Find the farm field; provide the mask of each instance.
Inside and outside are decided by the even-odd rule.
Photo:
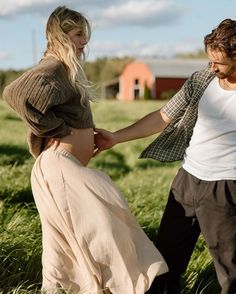
[[[26,129],[23,123],[14,112],[13,113],[0,98],[0,236],[0,294],[11,293],[39,293],[41,278],[41,233],[39,216],[35,207],[30,186],[30,172],[34,161],[28,152],[26,141]],[[178,162],[165,164],[149,159],[139,159],[139,153],[153,140],[155,136],[121,144],[116,146],[112,149],[101,153],[92,159],[88,166],[105,171],[123,192],[135,217],[148,236],[153,239],[158,228],[167,198],[170,185],[180,165]],[[144,115],[162,106],[161,102],[151,101],[141,101],[126,103],[115,101],[102,101],[93,103],[92,108],[96,127],[114,130],[126,126]],[[203,239],[200,237],[187,270],[183,278],[183,294],[220,294],[211,259]]]

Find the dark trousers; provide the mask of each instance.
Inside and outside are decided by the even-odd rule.
[[[219,283],[222,289],[222,294],[231,294],[236,293],[236,181],[232,180],[208,181],[199,180],[181,168],[178,173],[173,182],[165,211],[163,216],[155,243],[165,259],[169,267],[169,273],[160,276],[155,279],[150,289],[147,294],[180,294],[180,282],[181,274],[185,272],[195,245],[201,232],[206,242],[213,260]]]

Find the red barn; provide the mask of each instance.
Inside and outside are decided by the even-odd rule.
[[[149,91],[149,95],[151,99],[160,99],[162,93],[168,91],[178,91],[189,76],[194,72],[206,67],[208,63],[207,59],[158,59],[150,59],[136,60],[126,65],[117,82],[115,88],[117,89],[116,98],[120,100],[130,101],[143,98],[145,95],[145,91]],[[114,88],[114,84],[106,85]]]

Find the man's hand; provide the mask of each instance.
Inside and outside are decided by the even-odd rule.
[[[100,152],[104,150],[112,148],[117,142],[116,143],[116,139],[114,133],[108,131],[103,129],[97,128],[95,128],[94,131],[95,132],[94,137],[94,146],[95,144],[94,151],[94,156],[98,154]]]

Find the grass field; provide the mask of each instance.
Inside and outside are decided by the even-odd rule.
[[[40,290],[41,274],[41,232],[39,218],[34,204],[29,181],[30,173],[33,161],[28,152],[26,144],[26,130],[24,125],[18,117],[0,100],[0,223],[0,293],[36,293]],[[138,159],[140,152],[152,141],[153,136],[145,139],[124,143],[116,146],[111,150],[101,153],[90,162],[90,166],[104,171],[109,174],[116,184],[123,192],[133,213],[147,234],[152,239],[158,229],[171,182],[179,167],[179,163],[163,164],[153,160]],[[110,101],[101,101],[92,105],[96,126],[113,130],[125,126],[151,111],[155,110],[162,105],[154,101],[125,103]],[[183,294],[203,293],[208,294],[216,294],[220,293],[211,261],[208,251],[202,238],[200,238],[197,244],[187,271],[183,278]]]

